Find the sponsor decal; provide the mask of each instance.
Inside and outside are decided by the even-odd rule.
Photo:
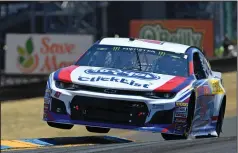
[[[45,98],[47,98],[45,99],[50,98],[51,94],[49,93],[45,93],[44,99]]]
[[[175,117],[183,118],[187,118],[187,113],[175,113]]]
[[[138,39],[141,40],[145,42],[157,44],[162,45],[166,42],[164,42],[156,40],[152,40],[144,39]]]
[[[165,55],[166,53],[166,52],[155,50],[143,48],[131,47],[112,47],[112,50],[115,51],[132,51],[145,52],[150,53],[157,54],[161,55],[159,54]],[[140,39],[138,40],[145,41],[149,41],[151,40],[146,40]],[[100,50],[104,50],[102,49],[97,49]]]
[[[181,107],[188,107],[188,103],[178,102],[176,102],[175,105]]]
[[[108,48],[99,47],[99,48],[96,49],[98,50],[108,50]]]
[[[113,94],[117,93],[117,90],[113,89],[105,89],[104,92],[106,93]]]
[[[119,51],[120,49],[120,47],[113,47],[113,51]]]
[[[48,110],[49,109],[49,105],[48,104],[44,104],[44,110]]]
[[[131,51],[145,52],[150,53],[157,54],[155,53],[164,55],[167,53],[164,52],[155,50],[142,48],[132,47],[134,48],[130,47],[123,47],[122,50]]]
[[[44,98],[44,103],[47,104],[51,103],[52,99],[53,98]]]
[[[45,112],[43,117],[46,119],[47,117],[47,112],[46,114]]]
[[[55,92],[54,96],[57,98],[59,98],[61,94],[60,92]]]
[[[207,95],[211,94],[211,91],[208,85],[203,85],[205,86],[201,86],[197,88],[197,96],[203,95]]]
[[[177,113],[182,112],[187,112],[187,107],[176,107],[175,110],[175,112],[179,112]]]
[[[47,93],[51,93],[52,91],[52,90],[48,88],[44,91]]]
[[[209,81],[212,87],[212,94],[223,94],[224,93],[223,89],[222,89],[219,81],[217,80],[211,80]]]
[[[100,76],[96,77],[83,77],[79,76],[78,80],[81,81],[85,81],[96,82],[100,81],[107,82],[114,82],[121,83],[127,85],[139,87],[147,88],[151,85],[147,84],[143,84],[136,82],[136,81],[123,78],[111,77],[104,77]]]
[[[52,93],[51,89],[47,89],[45,90],[45,94],[44,98],[46,98],[46,99],[51,97],[51,91]]]
[[[174,122],[177,123],[186,123],[187,122],[186,118],[175,118]]]
[[[156,80],[160,79],[160,77],[151,73],[143,72],[136,72],[128,70],[122,70],[110,68],[101,68],[103,69],[98,69],[96,70],[92,69],[88,69],[84,71],[86,74],[95,75],[103,75],[116,76],[121,77],[134,78],[144,80]]]

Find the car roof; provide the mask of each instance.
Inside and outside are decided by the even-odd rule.
[[[98,43],[101,45],[109,45],[133,47],[143,48],[159,50],[168,51],[178,53],[185,53],[188,48],[192,46],[190,46],[176,43],[161,41],[156,40],[142,39],[124,38],[112,38],[108,37],[110,38],[104,38]]]

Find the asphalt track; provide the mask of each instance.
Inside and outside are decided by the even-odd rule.
[[[132,135],[128,135],[126,138],[135,140],[131,143],[130,141],[118,144],[101,144],[82,146],[76,145],[56,147],[39,148],[35,149],[34,148],[26,150],[16,150],[8,151],[6,152],[21,153],[43,153],[47,152],[60,153],[90,153],[94,152],[101,153],[124,153],[128,152],[145,153],[236,153],[237,151],[237,120],[236,116],[231,118],[226,118],[224,122],[223,131],[220,138],[216,138],[196,139],[191,138],[187,140],[171,141],[164,141],[161,137],[159,133],[138,132]]]

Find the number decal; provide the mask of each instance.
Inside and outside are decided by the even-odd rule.
[[[210,91],[208,86],[206,87],[205,85],[203,89],[204,89],[204,95],[209,95]]]

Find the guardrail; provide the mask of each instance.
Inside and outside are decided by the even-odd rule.
[[[222,72],[238,71],[237,70],[237,57],[233,57],[229,58],[225,58],[210,60],[210,64],[212,68],[212,70]]]

